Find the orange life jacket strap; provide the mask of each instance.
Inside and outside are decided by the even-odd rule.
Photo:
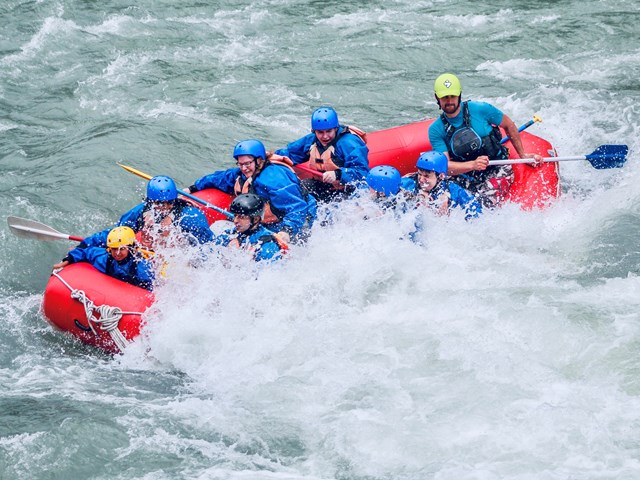
[[[348,125],[350,126],[346,126],[346,128],[347,132],[351,133],[357,136],[366,144],[367,144],[367,136],[366,132],[356,127],[352,126]]]

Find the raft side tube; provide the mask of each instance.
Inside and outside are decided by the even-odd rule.
[[[119,307],[123,312],[136,312],[143,313],[153,303],[154,297],[151,292],[101,273],[88,263],[80,262],[67,266],[57,273],[74,289],[83,290],[86,296],[96,306],[106,305]],[[100,325],[93,324],[95,334],[90,328],[83,303],[71,297],[71,290],[53,274],[45,288],[42,306],[42,313],[52,325],[77,337],[84,343],[100,348],[111,353],[121,352],[107,331],[100,329]],[[118,324],[118,328],[126,339],[130,341],[140,334],[142,318],[140,314],[123,314]],[[95,311],[94,315],[99,318],[99,314]]]

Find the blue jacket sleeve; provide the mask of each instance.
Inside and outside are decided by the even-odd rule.
[[[127,212],[124,213],[119,220],[116,226],[127,226],[131,228],[136,232],[138,232],[140,228],[142,222],[140,221],[145,204],[141,203]]]
[[[281,250],[279,246],[274,242],[267,242],[260,245],[255,254],[255,258],[256,262],[277,260],[281,258]]]
[[[235,232],[235,228],[230,228],[232,229],[227,229],[215,237],[214,241],[215,245],[219,245],[225,247],[229,245]]]
[[[304,198],[301,187],[297,178],[290,170],[285,167],[278,165],[270,165],[255,179],[253,184],[257,194],[268,201],[272,207],[284,213],[280,225],[292,235],[298,234],[304,225],[309,209],[308,201]],[[309,194],[309,200],[314,198]]]
[[[295,141],[288,144],[286,148],[276,150],[275,153],[281,155],[289,157],[295,165],[305,162],[309,160],[309,151],[311,146],[315,139],[315,134],[311,133]]]
[[[155,278],[155,273],[153,268],[151,262],[144,259],[140,259],[136,261],[135,275],[132,279],[130,283],[132,284],[148,290],[153,290],[153,286]]]
[[[237,177],[240,175],[240,169],[236,167],[230,169],[221,171],[217,171],[211,174],[205,176],[197,180],[194,184],[197,190],[198,191],[210,188],[215,188],[230,194],[234,194],[234,188]]]
[[[107,259],[109,255],[105,248],[99,247],[89,247],[87,248],[76,248],[68,252],[67,256],[69,257],[70,263],[85,262],[89,263],[102,273],[106,273],[107,265]]]
[[[341,177],[340,181],[344,184],[364,180],[369,171],[368,154],[368,149],[365,143],[357,136],[348,132],[340,138],[336,144],[336,149],[335,154],[344,161],[344,165],[340,168],[341,172]]]
[[[142,203],[123,214],[118,222],[115,226],[128,226],[136,232],[139,230],[139,219],[142,213],[144,207],[144,203]],[[79,248],[96,247],[106,247],[106,241],[109,233],[113,227],[111,227],[96,233],[86,238],[79,244]]]
[[[451,197],[451,208],[462,208],[465,212],[465,220],[476,218],[482,213],[482,207],[480,203],[472,194],[462,187],[452,182],[450,182],[448,186]]]
[[[77,248],[101,247],[105,249],[108,234],[112,228],[108,228],[104,230],[96,233],[86,238],[79,244]]]
[[[412,177],[403,177],[401,180],[401,189],[406,191],[413,195],[417,194],[419,191],[419,186],[417,181]]]
[[[183,209],[182,214],[179,220],[179,225],[183,231],[189,233],[201,244],[213,241],[213,234],[209,227],[206,217],[202,211],[194,207],[187,207]]]

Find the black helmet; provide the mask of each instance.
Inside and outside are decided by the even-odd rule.
[[[230,203],[230,209],[231,213],[239,215],[244,215],[252,217],[258,217],[262,218],[264,214],[264,202],[261,197],[255,194],[240,194]]]

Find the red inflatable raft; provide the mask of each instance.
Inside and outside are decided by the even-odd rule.
[[[87,263],[71,264],[51,277],[45,290],[42,308],[45,317],[55,326],[74,335],[86,344],[93,345],[111,353],[118,353],[139,334],[142,327],[142,314],[153,302],[153,294],[145,290],[120,281],[100,273]],[[432,149],[428,139],[428,128],[433,119],[369,133],[367,139],[370,166],[385,165],[395,166],[403,175],[415,171],[415,163],[420,153]],[[560,190],[557,162],[552,162],[536,168],[521,164],[513,165],[515,180],[508,196],[508,201],[519,204],[523,209],[543,208],[559,196]],[[546,140],[522,131],[521,136],[526,152],[539,154],[544,157],[557,156],[553,146]],[[231,198],[228,194],[212,189],[196,193],[199,198],[224,209],[228,208]],[[210,223],[226,218],[220,213],[206,207],[204,211]],[[311,175],[304,169],[304,163],[297,173],[302,178],[307,178]]]

